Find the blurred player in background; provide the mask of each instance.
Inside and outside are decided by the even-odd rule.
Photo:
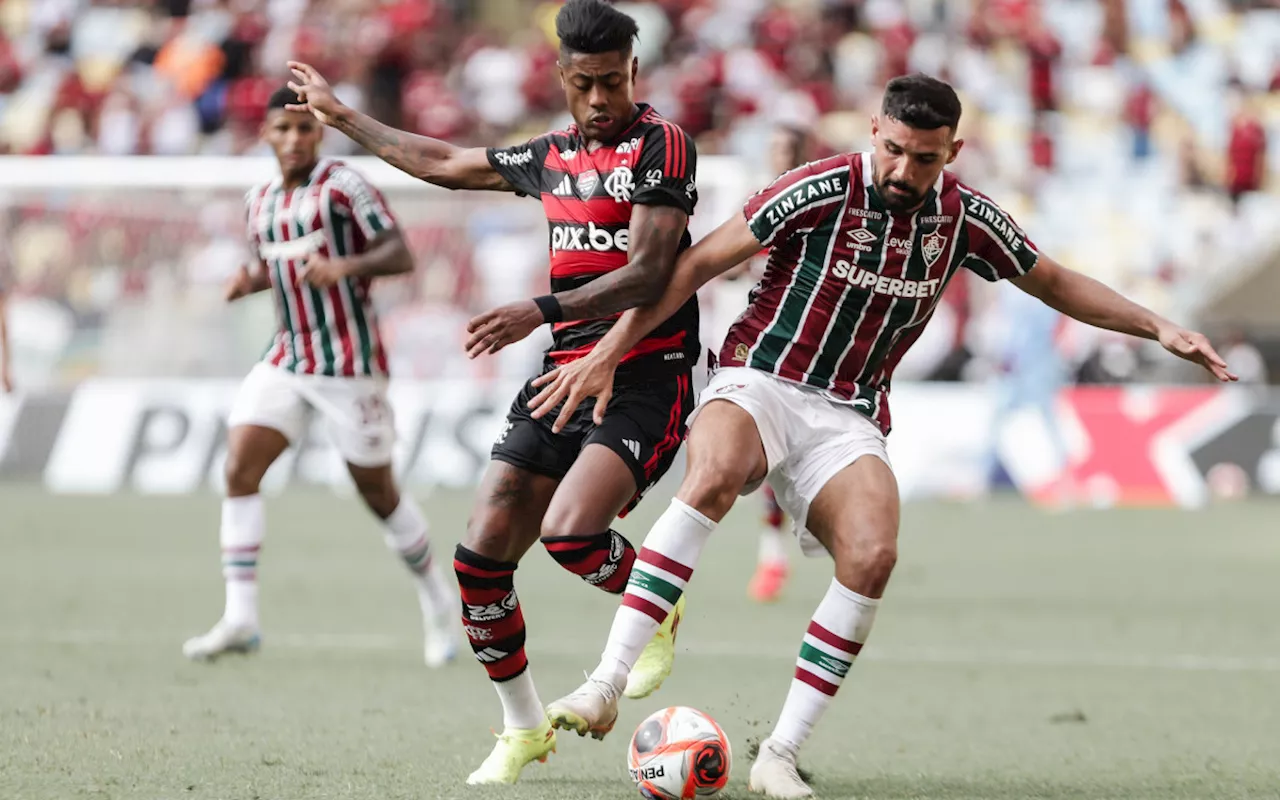
[[[14,388],[11,367],[11,357],[8,333],[6,309],[6,291],[4,283],[0,280],[0,392],[7,394],[12,392]]]
[[[413,259],[382,195],[353,170],[338,161],[318,156],[323,128],[311,115],[286,108],[302,101],[284,87],[271,96],[261,134],[279,163],[280,176],[249,191],[246,196],[247,233],[253,256],[253,268],[242,267],[227,286],[227,301],[270,290],[275,300],[280,326],[268,351],[243,382],[228,418],[227,495],[223,503],[220,537],[226,592],[224,615],[208,633],[185,642],[184,653],[191,659],[210,660],[229,652],[251,652],[259,647],[257,561],[265,530],[264,502],[258,490],[263,476],[280,455],[304,436],[311,412],[321,414],[363,500],[382,521],[387,546],[407,564],[418,592],[426,638],[423,655],[428,666],[439,666],[455,658],[458,639],[453,595],[434,561],[424,517],[413,501],[401,495],[393,475],[394,420],[386,398],[387,362],[369,292],[373,277],[412,272]]]
[[[964,143],[955,137],[962,105],[950,85],[918,73],[891,80],[871,128],[873,151],[835,155],[788,172],[751,198],[742,210],[682,256],[667,292],[657,305],[628,312],[590,355],[541,378],[536,414],[596,396],[598,414],[607,407],[617,358],[708,281],[768,247],[771,256],[763,283],[723,344],[717,369],[690,420],[688,469],[675,499],[647,536],[643,549],[659,556],[637,564],[599,664],[579,689],[547,707],[556,726],[608,730],[617,716],[617,693],[642,645],[659,623],[647,600],[658,596],[671,603],[684,592],[707,541],[738,496],[769,480],[797,526],[803,553],[834,558],[834,577],[807,627],[784,707],[750,770],[748,789],[776,798],[802,798],[814,793],[797,772],[796,755],[831,702],[866,641],[897,558],[899,496],[885,447],[890,421],[888,397],[893,368],[922,331],[949,280],[964,267],[991,281],[1006,280],[1051,307],[1088,324],[1159,341],[1171,353],[1206,367],[1219,381],[1235,380],[1203,335],[1180,328],[1102,285],[1045,257],[995,202],[963,185],[945,170]]]
[[[552,323],[553,343],[543,370],[581,358],[610,330],[621,310],[657,301],[667,286],[678,253],[691,244],[686,225],[696,203],[694,143],[682,130],[633,98],[638,63],[631,50],[638,30],[635,20],[600,0],[570,0],[558,11],[559,72],[574,125],[510,148],[470,149],[392,129],[339,103],[323,77],[308,65],[292,62],[296,89],[319,120],[340,130],[390,164],[422,180],[448,188],[513,192],[541,200],[550,226],[551,295],[503,306],[471,320],[468,354],[494,353],[544,324]],[[612,594],[622,594],[638,554],[628,541],[610,528],[669,468],[683,439],[685,418],[692,408],[691,370],[699,355],[697,303],[687,301],[621,359],[614,405],[596,422],[586,406],[562,432],[554,433],[549,420],[533,420],[527,406],[536,392],[528,383],[514,401],[495,446],[454,564],[462,598],[464,626],[476,657],[486,669],[503,705],[504,730],[490,755],[467,779],[470,784],[514,783],[526,763],[545,760],[555,747],[555,735],[536,691],[525,652],[526,627],[513,581],[518,562],[540,537],[554,560],[590,584]],[[663,608],[661,624],[650,635],[623,692],[629,697],[646,697],[670,673],[682,603]]]
[[[786,516],[771,487],[766,483],[760,489],[764,507],[764,525],[760,533],[756,570],[748,585],[748,595],[754,600],[764,603],[777,601],[785,585],[789,572],[787,536],[783,526]],[[768,248],[755,257],[728,272],[718,283],[725,290],[717,292],[715,308],[724,324],[717,327],[717,333],[724,334],[735,319],[750,302],[749,292],[763,277],[768,258]],[[772,179],[809,161],[812,156],[812,135],[807,129],[795,125],[781,124],[774,130],[769,147],[769,175]],[[734,315],[725,320],[727,314]]]

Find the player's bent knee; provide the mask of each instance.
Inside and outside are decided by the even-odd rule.
[[[677,494],[680,500],[710,518],[718,521],[730,510],[744,487],[746,480],[741,474],[741,470],[728,465],[719,465],[714,462],[701,462],[691,467],[685,478]]]
[[[882,595],[897,562],[897,545],[891,538],[865,540],[852,547],[847,547],[836,553],[836,578],[840,583],[853,591],[871,597],[878,597]]]
[[[267,467],[259,464],[253,459],[238,453],[229,453],[226,460],[224,474],[226,485],[227,494],[232,497],[245,496],[258,493],[261,481]]]
[[[542,522],[540,536],[544,539],[600,533],[609,523],[602,525],[589,515],[581,513],[578,509],[559,507],[553,502]]]

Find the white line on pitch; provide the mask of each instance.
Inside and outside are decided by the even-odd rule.
[[[1035,666],[1053,668],[1089,667],[1146,670],[1206,672],[1280,672],[1280,656],[1242,656],[1187,654],[1135,654],[1076,651],[963,649],[932,647],[867,646],[858,659],[908,665],[973,666]],[[0,630],[0,642],[11,644],[81,646],[135,646],[149,649],[180,646],[184,637],[103,630],[24,631]],[[266,633],[264,646],[311,650],[388,651],[416,649],[419,643],[406,637],[375,634],[318,633]],[[681,654],[693,657],[795,659],[795,648],[784,644],[751,646],[740,642],[705,640],[681,643]],[[528,646],[531,653],[569,655],[590,659],[597,656],[605,641],[557,639],[555,643],[534,641]]]

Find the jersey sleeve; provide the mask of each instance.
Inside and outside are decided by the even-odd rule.
[[[753,195],[744,206],[743,213],[750,229],[762,246],[768,247],[786,240],[799,231],[811,229],[829,216],[838,212],[849,191],[852,170],[847,158],[838,156],[806,164],[782,174],[767,187]]]
[[[968,251],[962,261],[963,266],[990,282],[1020,277],[1032,269],[1039,258],[1038,249],[1008,214],[990,199],[975,193],[966,193],[964,197],[965,205],[965,230],[968,242]]]
[[[659,119],[649,130],[634,171],[636,186],[631,198],[632,204],[675,207],[692,216],[698,197],[695,179],[697,156],[695,143],[691,137],[675,124]]]
[[[354,223],[360,239],[366,244],[382,233],[397,227],[397,222],[382,193],[359,173],[345,166],[335,171],[330,178],[334,191],[327,195],[331,213],[347,218]]]
[[[551,146],[551,135],[544,135],[534,138],[523,144],[506,148],[486,148],[486,156],[491,166],[514,187],[518,196],[540,199],[542,191],[542,180],[546,159]]]
[[[260,236],[254,211],[266,190],[263,186],[255,186],[245,193],[244,200],[244,223],[245,245],[252,264],[256,264],[261,260],[260,249]]]

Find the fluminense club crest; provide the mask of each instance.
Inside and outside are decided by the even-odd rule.
[[[921,244],[921,252],[928,267],[932,267],[942,253],[945,248],[947,237],[940,232],[936,230],[935,231],[922,237]]]

